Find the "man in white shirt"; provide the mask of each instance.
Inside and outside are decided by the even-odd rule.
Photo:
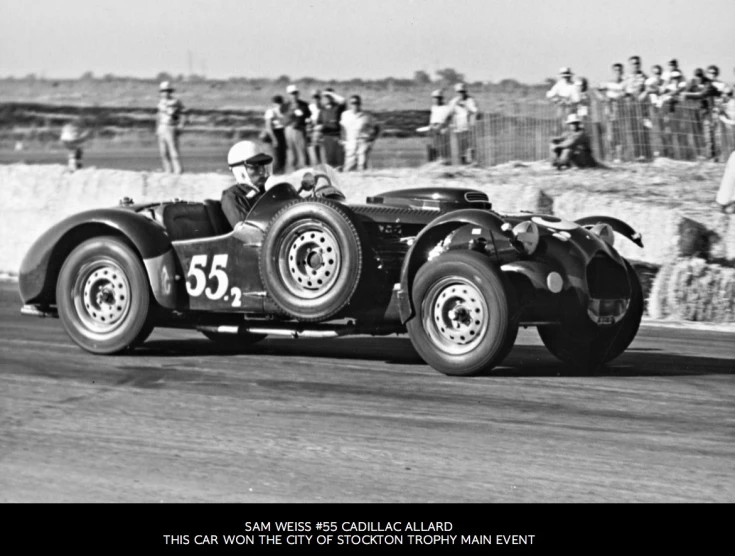
[[[430,111],[430,116],[429,125],[426,129],[427,133],[427,147],[428,161],[433,161],[438,159],[445,160],[449,158],[449,146],[447,130],[452,113],[449,105],[445,104],[442,90],[438,89],[432,92],[432,105]]]
[[[560,78],[546,94],[547,99],[558,105],[558,115],[560,122],[565,121],[566,117],[571,114],[576,114],[581,98],[581,94],[579,86],[573,79],[573,73],[569,67],[562,67],[559,72]]]
[[[370,152],[379,132],[379,127],[375,122],[372,116],[362,110],[361,96],[357,95],[352,95],[349,100],[349,109],[342,113],[340,121],[345,152],[345,160],[344,171],[359,170],[367,170]]]
[[[624,69],[622,63],[616,63],[612,65],[613,76],[612,80],[600,84],[597,89],[599,95],[605,103],[605,112],[607,128],[607,137],[613,157],[615,162],[620,162],[623,155],[623,133],[621,117],[621,106],[622,100],[625,95],[625,90]]]
[[[457,94],[449,103],[449,107],[453,137],[456,141],[459,160],[462,164],[471,163],[474,159],[474,152],[473,143],[471,139],[471,131],[474,126],[479,110],[476,102],[474,98],[470,96],[464,83],[456,83],[455,90]]]

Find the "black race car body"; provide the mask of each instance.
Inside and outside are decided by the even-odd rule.
[[[499,364],[512,347],[519,324],[538,326],[543,341],[555,355],[576,368],[591,369],[622,353],[636,334],[642,311],[640,284],[631,266],[614,249],[615,232],[641,245],[639,236],[628,225],[611,217],[590,217],[573,222],[541,214],[498,215],[482,191],[453,188],[429,188],[394,191],[368,198],[361,204],[347,204],[335,185],[335,173],[318,168],[306,173],[301,190],[287,181],[270,188],[258,201],[244,222],[233,231],[216,200],[136,204],[125,198],[118,207],[82,212],[57,223],[35,242],[22,262],[18,281],[26,315],[59,315],[69,335],[83,348],[95,353],[113,353],[139,345],[156,326],[197,328],[214,341],[242,347],[269,335],[324,337],[363,333],[383,334],[407,332],[420,355],[435,368],[448,374],[474,374]]]

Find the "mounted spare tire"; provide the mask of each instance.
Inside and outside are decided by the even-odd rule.
[[[276,304],[286,315],[304,321],[316,321],[325,320],[335,315],[350,302],[358,287],[363,269],[363,244],[360,230],[349,210],[339,203],[323,198],[296,199],[279,211],[271,222],[265,236],[260,256],[260,275],[266,290]]]

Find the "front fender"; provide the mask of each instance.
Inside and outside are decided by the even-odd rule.
[[[463,238],[467,240],[467,249],[471,248],[470,241],[482,242],[482,249],[497,265],[509,254],[516,255],[517,251],[511,245],[509,236],[503,231],[504,220],[495,213],[479,209],[464,209],[450,212],[436,218],[421,231],[407,253],[402,265],[400,287],[397,293],[401,322],[405,323],[413,316],[414,310],[411,298],[413,281],[417,271],[426,262],[430,250],[451,232],[461,229]],[[461,246],[453,245],[454,249]]]
[[[610,225],[614,231],[622,235],[643,249],[642,237],[641,234],[636,231],[627,223],[616,218],[607,216],[589,216],[575,220],[576,223],[583,227],[590,226],[600,223]]]
[[[34,242],[23,259],[19,271],[19,291],[24,303],[54,304],[55,300],[55,287],[58,275],[63,262],[72,250],[82,242],[95,236],[112,234],[126,237],[139,253],[145,265],[154,295],[163,306],[172,308],[176,293],[171,285],[166,286],[165,278],[174,279],[175,269],[170,238],[162,226],[150,219],[135,212],[125,209],[112,208],[86,211],[69,217],[55,224]]]

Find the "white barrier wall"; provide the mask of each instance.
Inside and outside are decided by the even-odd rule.
[[[683,256],[690,257],[702,249],[723,260],[735,260],[735,217],[713,212],[706,225],[677,210],[652,203],[581,192],[565,192],[553,198],[534,185],[500,184],[486,185],[470,177],[450,177],[423,172],[402,170],[393,172],[385,171],[368,174],[340,174],[341,186],[350,203],[364,203],[366,197],[397,189],[434,186],[475,188],[487,193],[495,210],[504,213],[527,211],[557,215],[570,220],[594,214],[614,216],[627,222],[643,235],[644,249],[618,237],[615,245],[626,258],[666,267]],[[136,202],[168,200],[174,198],[195,201],[207,198],[220,199],[222,190],[234,183],[229,174],[172,174],[96,169],[84,169],[71,173],[62,165],[0,165],[0,273],[16,274],[25,253],[33,241],[54,223],[72,214],[89,209],[116,206],[122,197],[130,197]],[[699,318],[705,316],[719,320],[732,320],[732,276],[735,272],[721,266],[711,268],[702,261],[688,263],[679,262],[673,281],[668,273],[657,277],[656,299],[651,299],[653,315],[661,317],[684,314]],[[699,304],[698,309],[681,309],[681,306],[692,307],[692,298],[704,295],[701,289],[710,286],[711,300]],[[683,305],[676,305],[678,299],[690,299]]]

